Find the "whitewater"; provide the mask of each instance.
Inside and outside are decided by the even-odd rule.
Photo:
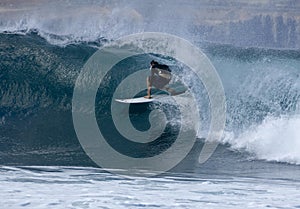
[[[300,122],[300,50],[299,40],[300,36],[300,5],[295,1],[287,1],[280,4],[265,0],[260,2],[231,1],[227,3],[219,1],[171,1],[65,1],[53,2],[45,0],[24,2],[8,1],[0,2],[0,155],[1,207],[6,208],[205,208],[299,208],[300,156],[299,126]],[[177,165],[166,172],[146,171],[146,177],[127,176],[117,175],[122,171],[101,168],[86,152],[80,143],[73,123],[72,100],[76,82],[86,63],[96,52],[115,40],[131,34],[140,34],[146,32],[158,32],[181,37],[202,50],[216,70],[224,88],[226,100],[226,121],[223,136],[217,140],[218,146],[206,162],[199,162],[199,154],[205,145],[211,118],[208,94],[203,83],[191,71],[189,67],[175,59],[154,54],[144,54],[126,59],[114,66],[99,87],[95,100],[95,114],[99,129],[107,138],[109,144],[122,153],[128,153],[137,158],[148,157],[168,150],[173,144],[178,133],[178,128],[187,124],[180,124],[179,111],[172,102],[158,103],[130,107],[130,121],[137,130],[142,131],[149,129],[149,112],[157,109],[164,112],[169,123],[160,142],[156,140],[149,148],[115,139],[115,130],[111,121],[111,100],[118,84],[137,69],[149,69],[149,61],[153,59],[170,66],[174,74],[189,87],[199,107],[199,126],[195,143],[187,156]]]

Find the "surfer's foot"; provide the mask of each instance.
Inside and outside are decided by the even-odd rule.
[[[145,95],[147,96],[144,96],[144,98],[149,99],[153,98],[149,95]]]

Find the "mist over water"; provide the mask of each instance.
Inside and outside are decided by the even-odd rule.
[[[248,2],[244,0],[223,2],[223,1],[194,0],[187,2],[175,0],[171,4],[167,1],[145,1],[141,2],[136,0],[132,1],[119,0],[109,1],[65,1],[53,2],[44,0],[39,2],[33,1],[20,2],[16,1],[3,1],[0,6],[0,31],[25,33],[33,30],[53,44],[63,45],[83,41],[92,42],[104,38],[109,40],[116,39],[128,34],[149,31],[170,33],[188,39],[192,42],[206,41],[245,47],[251,46],[256,47],[299,49],[300,31],[299,26],[300,18],[299,14],[300,8],[299,2],[291,0],[275,2],[271,0],[255,1]]]

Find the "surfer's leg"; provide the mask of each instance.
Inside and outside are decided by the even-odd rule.
[[[147,95],[143,97],[150,99],[148,98],[151,98],[151,88],[152,84],[150,76],[148,76],[146,81],[147,83]]]

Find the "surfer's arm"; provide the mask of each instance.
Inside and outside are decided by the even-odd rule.
[[[158,69],[151,67],[151,77],[155,76],[154,75],[154,74],[158,74],[159,70],[158,72]]]

